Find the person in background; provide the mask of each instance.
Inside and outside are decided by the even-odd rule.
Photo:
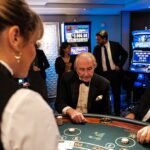
[[[59,88],[58,87],[59,87],[62,76],[65,72],[69,72],[69,71],[73,70],[74,58],[75,60],[74,56],[72,56],[70,55],[71,51],[71,44],[67,42],[63,42],[60,47],[60,52],[59,50],[60,56],[57,57],[55,63],[55,70],[58,75],[57,83],[57,92]]]
[[[41,74],[40,68],[39,68],[35,65],[35,61],[37,56],[37,54],[32,64],[31,65],[28,76],[26,79],[27,82],[24,83],[28,83],[28,84],[27,88],[31,89],[37,92],[45,99],[48,104],[49,104],[48,94],[47,87],[45,79],[46,75],[44,72],[43,76],[44,74],[44,79]]]
[[[127,53],[122,46],[118,43],[113,41],[109,41],[108,38],[108,34],[106,30],[102,30],[96,34],[97,46],[95,46],[93,53],[96,59],[97,63],[97,67],[94,72],[106,78],[110,81],[111,89],[112,87],[112,92],[114,100],[114,111],[115,115],[120,115],[120,103],[121,86],[122,68],[126,60],[128,55]]]
[[[137,141],[140,143],[150,143],[150,125],[146,126],[141,129],[137,132]]]
[[[132,119],[134,119],[146,122],[150,122],[150,87],[148,87],[145,91],[138,103],[136,105],[134,109],[125,116],[125,118]]]
[[[43,79],[46,80],[46,74],[45,70],[49,68],[50,66],[49,62],[48,61],[44,52],[42,51],[44,50],[39,49],[40,47],[40,42],[36,42],[35,46],[36,50],[36,55],[33,66],[33,70],[35,71],[39,71]]]
[[[48,96],[48,94],[46,82],[46,74],[45,70],[50,67],[49,63],[43,51],[39,49],[40,45],[40,42],[36,42],[35,47],[36,51],[36,55],[34,60],[31,65],[28,75],[24,80],[23,85],[22,83],[23,87],[25,87],[31,89],[41,94],[41,95],[46,101],[47,102],[49,103]]]
[[[88,52],[82,52],[76,57],[74,67],[75,71],[67,72],[63,75],[60,85],[60,89],[56,98],[56,100],[55,107],[57,112],[69,115],[73,122],[79,123],[86,122],[86,120],[84,116],[83,117],[83,113],[89,113],[106,114],[110,114],[110,109],[109,88],[109,81],[106,79],[94,73],[94,70],[97,64],[93,54],[92,54]]]
[[[150,122],[150,87],[148,87],[145,91],[140,100],[136,105],[134,109],[128,114],[125,117],[125,118],[130,119],[134,119],[146,122]],[[144,127],[137,132],[137,140],[141,143],[150,143],[150,125],[149,125],[145,127]]]
[[[57,149],[59,134],[58,130],[52,110],[43,99],[39,94],[29,89],[24,88],[20,88],[14,78],[25,78],[28,74],[30,66],[33,61],[36,54],[35,47],[35,42],[42,37],[43,30],[43,26],[39,16],[34,13],[29,7],[24,0],[0,0],[0,84],[1,82],[0,91],[0,149],[11,150],[55,150]]]

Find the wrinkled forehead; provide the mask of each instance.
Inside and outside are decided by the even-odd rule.
[[[77,62],[77,66],[75,67],[80,68],[85,68],[85,69],[90,67],[94,67],[94,63],[92,59],[88,57],[80,57]]]

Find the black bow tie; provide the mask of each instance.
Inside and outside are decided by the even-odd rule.
[[[84,82],[86,81],[79,80],[80,84],[82,84],[82,83],[86,85],[87,86],[89,86],[89,82]]]

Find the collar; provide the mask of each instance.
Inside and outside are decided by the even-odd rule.
[[[79,78],[79,83],[82,84],[82,83],[86,85],[86,86],[90,86],[90,82],[86,82],[82,80]]]
[[[80,84],[82,84],[82,83],[87,86],[91,85],[90,84],[90,82],[85,82],[81,80],[79,80]]]
[[[5,67],[6,67],[8,71],[9,71],[12,76],[13,76],[13,71],[9,66],[9,65],[2,60],[0,60],[0,64],[1,64]]]
[[[110,44],[108,40],[106,44],[103,45],[106,47],[106,48],[110,46]]]

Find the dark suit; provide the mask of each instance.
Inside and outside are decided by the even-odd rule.
[[[143,118],[146,114],[150,108],[150,86],[149,89],[148,87],[142,96],[141,99],[137,104],[134,110],[133,109],[133,113],[135,114],[135,119],[140,120],[144,119]],[[150,118],[149,118],[147,122],[150,122]]]
[[[46,74],[45,70],[50,67],[50,66],[46,57],[43,51],[38,49],[36,49],[36,56],[32,65],[31,65],[27,79],[27,82],[31,83],[30,84],[29,88],[41,94],[44,99],[48,102],[48,94],[46,82],[45,79],[46,81]],[[38,66],[36,67],[40,68],[40,71],[37,71],[33,70],[33,66]]]
[[[45,81],[46,77],[46,73],[45,70],[50,67],[49,63],[43,51],[38,49],[36,49],[36,58],[37,58],[36,62],[37,60],[36,64],[40,69],[41,76],[42,76]]]
[[[91,80],[89,91],[87,109],[89,114],[90,113],[105,114],[109,114],[110,112],[110,108],[109,89],[109,81],[106,79],[96,74],[94,74]],[[56,110],[60,113],[61,113],[63,108],[67,106],[71,106],[72,108],[76,109],[78,100],[79,93],[79,89],[80,83],[78,75],[74,71],[70,71],[72,72],[65,73],[62,78],[60,86],[61,91],[60,89],[59,91],[56,100],[56,105],[55,103]],[[101,95],[104,97],[98,101],[96,101],[96,98]]]
[[[106,78],[110,81],[112,89],[112,91],[114,99],[114,111],[116,115],[119,115],[120,113],[120,101],[121,85],[122,68],[126,60],[128,55],[127,53],[119,43],[110,41],[109,40],[110,44],[110,49],[113,61],[116,66],[119,66],[120,70],[118,71],[113,70],[104,72],[102,68],[101,46],[99,45],[95,46],[94,51],[93,53],[96,59],[97,63],[97,67],[94,72]]]
[[[1,118],[4,108],[6,105],[11,95],[13,95],[17,89],[21,88],[21,86],[19,86],[19,85],[15,80],[7,69],[1,64],[0,65],[0,84],[1,82],[0,91],[0,121],[1,119]]]
[[[18,84],[14,79],[8,70],[1,64],[0,65],[0,84],[1,82],[0,91],[0,123],[2,119],[2,116],[4,109],[8,102],[10,97],[20,88],[21,88]],[[2,147],[1,138],[0,140],[0,150],[3,150],[3,145]]]
[[[65,66],[66,66],[64,61],[62,57],[60,56],[56,58],[55,65],[55,70],[58,75],[57,86],[57,90],[58,92],[58,88],[63,74],[64,74],[65,70]],[[71,54],[70,58],[69,63],[72,63],[71,70],[73,70],[74,66],[75,56],[72,56]]]
[[[47,102],[49,103],[48,99],[48,95],[47,86],[45,81],[42,77],[39,71],[34,71],[31,65],[31,68],[30,68],[27,80],[30,84],[31,85],[27,88],[29,88],[39,93],[40,95],[41,93],[41,95],[46,101]]]

